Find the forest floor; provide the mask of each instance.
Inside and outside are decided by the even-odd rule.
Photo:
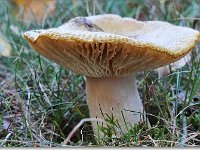
[[[138,88],[151,124],[151,128],[147,128],[145,124],[136,124],[126,133],[120,137],[110,133],[114,130],[113,126],[106,127],[109,132],[105,132],[105,136],[100,138],[94,136],[90,122],[84,122],[73,135],[68,143],[64,142],[76,125],[84,118],[89,118],[89,114],[85,94],[85,79],[82,75],[77,75],[45,58],[34,51],[22,35],[26,30],[56,27],[75,17],[111,13],[120,15],[124,17],[131,17],[141,21],[154,20],[166,21],[176,25],[185,26],[200,30],[200,5],[199,0],[186,1],[182,0],[100,0],[58,0],[55,6],[55,11],[43,18],[42,22],[39,23],[35,20],[24,22],[17,17],[18,8],[12,0],[1,0],[0,9],[0,32],[12,47],[10,56],[1,56],[0,63],[0,147],[49,147],[84,146],[117,146],[121,147],[128,146],[150,146],[159,147],[188,146],[192,147],[200,145],[200,73],[199,44],[192,50],[191,59],[181,68],[176,70],[170,69],[168,74],[160,79],[157,70],[148,71],[142,72],[137,74]],[[106,120],[112,125],[112,120]]]

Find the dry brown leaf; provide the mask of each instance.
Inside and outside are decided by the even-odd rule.
[[[50,14],[54,12],[55,10],[56,0],[13,0],[14,2],[18,7],[19,8],[17,13],[17,17],[21,20],[22,20],[27,23],[28,22],[33,22],[38,21],[36,22],[41,23],[43,19],[45,16]]]

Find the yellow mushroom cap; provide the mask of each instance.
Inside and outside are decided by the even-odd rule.
[[[129,18],[123,18],[117,15],[107,14],[105,15],[101,15],[86,17],[78,17],[70,20],[61,26],[60,27],[43,30],[34,30],[25,32],[24,36],[38,53],[62,66],[63,66],[79,74],[82,74],[91,77],[105,77],[122,76],[134,72],[154,69],[174,62],[184,56],[194,47],[200,36],[198,31],[185,27],[176,26],[169,23],[158,21],[148,21],[144,22]]]

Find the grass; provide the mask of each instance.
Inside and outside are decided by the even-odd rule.
[[[200,72],[199,45],[193,51],[193,59],[183,68],[173,72],[172,70],[167,77],[159,79],[157,71],[147,71],[138,74],[137,78],[139,82],[139,91],[145,105],[152,128],[147,129],[146,125],[142,124],[135,125],[129,128],[128,132],[119,137],[114,133],[117,126],[116,119],[112,116],[107,116],[106,121],[110,123],[107,127],[100,129],[106,137],[99,139],[94,137],[90,122],[84,122],[73,135],[67,145],[62,144],[76,125],[84,118],[89,118],[89,116],[84,89],[85,89],[85,80],[83,76],[77,75],[61,67],[39,55],[34,51],[22,36],[23,32],[31,29],[35,29],[55,27],[60,25],[68,20],[77,16],[83,16],[106,13],[112,13],[135,18],[141,20],[158,20],[167,21],[177,25],[186,26],[200,30],[199,15],[200,7],[198,0],[189,1],[179,0],[165,0],[160,1],[130,0],[125,1],[121,0],[101,0],[103,1],[91,0],[84,1],[78,0],[59,0],[56,5],[56,12],[47,17],[42,24],[35,22],[28,24],[24,24],[15,17],[13,9],[14,5],[11,1],[2,1],[0,7],[0,30],[12,47],[12,54],[9,58],[5,57],[1,57],[0,62],[0,145],[3,147],[40,147],[83,146],[144,146],[167,147],[178,146],[196,146],[200,145]]]

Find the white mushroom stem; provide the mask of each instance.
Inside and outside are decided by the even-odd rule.
[[[139,94],[137,88],[136,79],[134,74],[130,74],[132,75],[130,75],[122,77],[118,77],[100,78],[87,77],[86,86],[87,101],[91,118],[103,118],[102,111],[105,117],[106,115],[104,114],[112,115],[112,114],[117,118],[120,125],[122,129],[122,131],[127,132],[121,112],[122,110],[126,123],[133,125],[133,124],[141,122],[145,120],[145,116],[142,102],[139,96]],[[97,124],[95,123],[92,124],[94,132],[96,133],[96,130]],[[131,111],[126,111],[126,110],[130,110]]]

